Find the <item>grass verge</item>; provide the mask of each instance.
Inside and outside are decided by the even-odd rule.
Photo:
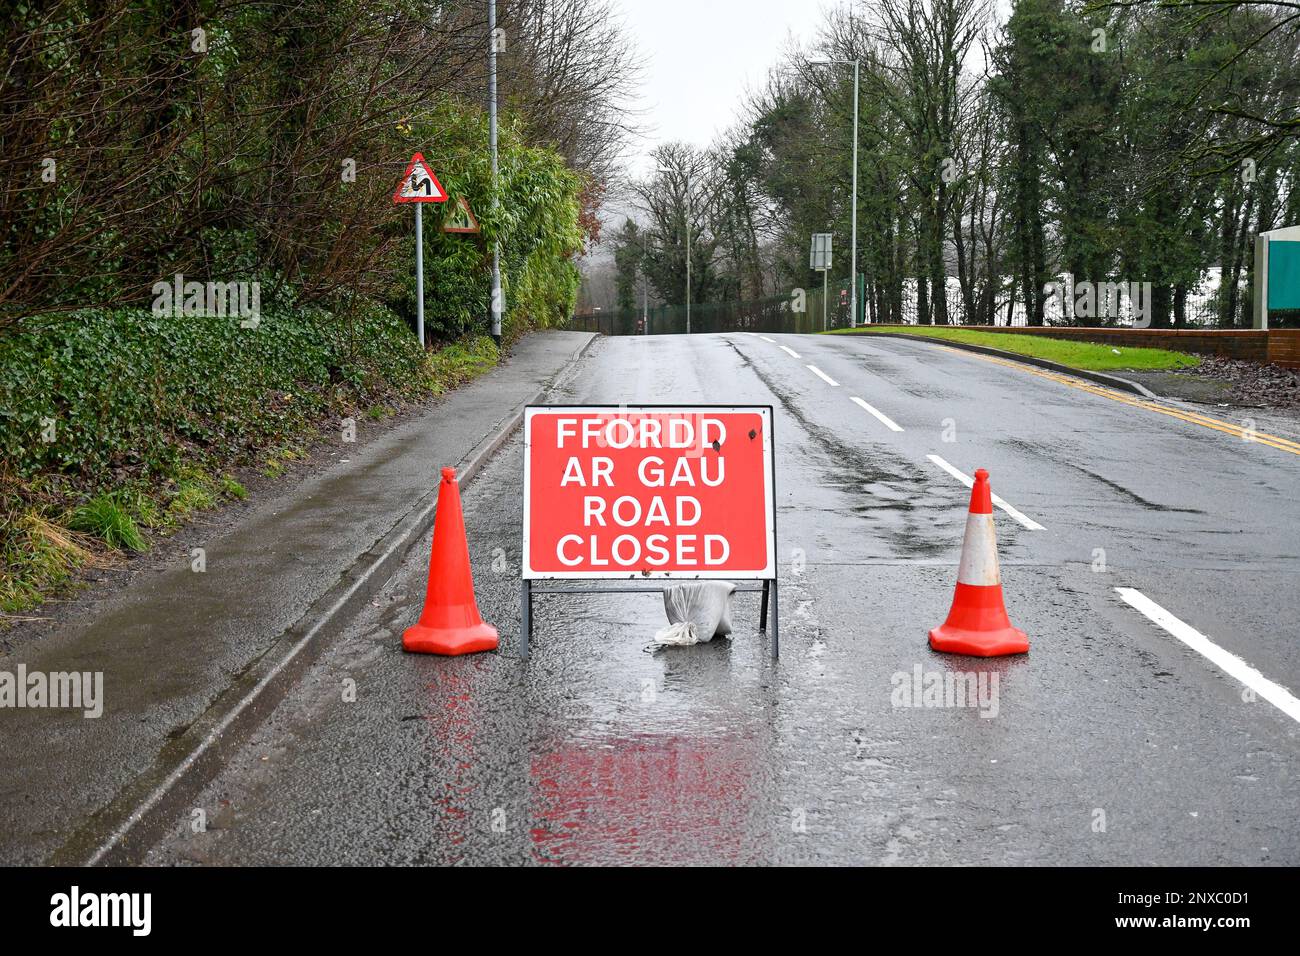
[[[1035,335],[990,332],[954,327],[915,326],[905,328],[860,328],[855,330],[841,329],[825,334],[868,334],[893,332],[984,346],[1055,362],[1081,370],[1102,371],[1141,370],[1152,371],[1193,368],[1201,364],[1198,356],[1180,352],[1153,348],[1132,348]]]

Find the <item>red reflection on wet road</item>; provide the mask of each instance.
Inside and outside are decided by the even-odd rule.
[[[743,864],[756,850],[751,833],[770,833],[774,821],[764,821],[761,827],[746,826],[753,789],[759,784],[755,742],[743,737],[696,738],[676,735],[630,737],[568,742],[560,749],[535,758],[531,765],[534,860],[545,863],[594,864],[627,862]]]

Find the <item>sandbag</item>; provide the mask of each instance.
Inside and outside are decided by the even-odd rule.
[[[665,646],[681,646],[709,642],[715,636],[726,636],[732,634],[731,615],[731,602],[736,586],[728,581],[696,581],[672,586],[664,589],[664,602],[669,624],[654,635],[654,643]]]

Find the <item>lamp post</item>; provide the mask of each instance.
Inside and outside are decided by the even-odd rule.
[[[686,334],[691,334],[691,240],[690,221],[692,213],[692,188],[690,176],[684,175],[686,190],[685,242],[686,248]],[[671,175],[674,171],[666,167],[658,167],[658,172]]]
[[[648,241],[647,230],[643,229],[641,235],[643,251],[641,263],[641,268],[643,292],[643,334],[648,336],[649,332],[648,309],[648,276],[646,272],[646,260],[648,257]]]
[[[857,310],[857,205],[858,159],[859,82],[860,61],[856,59],[818,59],[809,61],[811,65],[819,66],[852,64],[854,70],[853,91],[853,122],[851,244],[850,311],[851,327],[856,326]]]
[[[497,88],[497,61],[496,0],[488,0],[489,84],[489,126],[493,204],[494,214],[498,205]],[[501,325],[503,306],[500,276],[499,239],[493,243],[493,259],[491,289],[491,336],[500,345],[502,332]]]

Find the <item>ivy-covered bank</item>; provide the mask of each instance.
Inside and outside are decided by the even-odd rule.
[[[391,407],[436,394],[493,365],[498,352],[488,336],[472,337],[430,353],[422,353],[404,321],[388,308],[373,306],[346,318],[315,308],[264,311],[256,328],[243,328],[235,318],[157,317],[144,309],[78,313],[40,329],[4,336],[0,367],[0,610],[11,615],[30,610],[79,567],[100,560],[110,551],[145,551],[152,535],[169,533],[194,512],[246,494],[230,472],[249,465],[274,478],[324,429],[338,433],[347,419],[381,418]]]

